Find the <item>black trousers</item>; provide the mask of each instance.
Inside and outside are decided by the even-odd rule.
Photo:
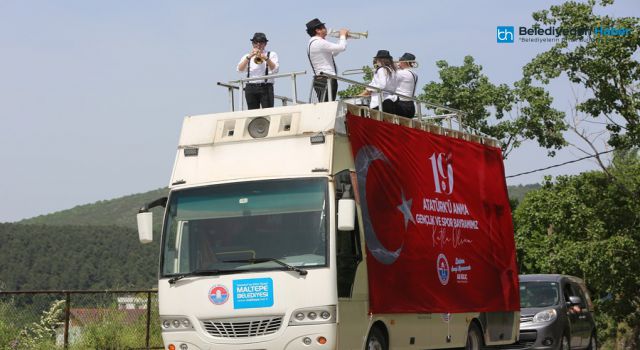
[[[332,97],[331,101],[335,101],[337,97],[337,93],[338,87],[337,81],[334,79],[329,79],[325,77],[319,76],[314,76],[313,85],[313,89],[315,90],[317,98],[318,98],[318,102],[329,102],[329,94],[327,88],[328,83],[331,84]]]
[[[398,100],[397,99],[395,109],[396,107],[396,113],[397,115],[409,118],[414,118],[415,116],[415,105],[413,101],[402,101]]]
[[[382,104],[382,111],[388,113],[392,114],[396,114],[396,107],[395,102],[389,99],[385,99]],[[374,107],[371,108],[377,110],[378,108],[378,106]]]
[[[274,106],[274,100],[273,83],[262,83],[260,84],[247,84],[245,87],[245,95],[247,103],[248,109],[259,109],[262,105],[262,108],[269,108]]]

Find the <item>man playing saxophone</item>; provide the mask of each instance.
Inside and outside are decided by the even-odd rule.
[[[246,77],[249,78],[277,74],[279,69],[278,57],[276,53],[272,51],[265,51],[266,46],[268,41],[265,34],[259,32],[254,34],[251,40],[252,44],[252,51],[248,54],[242,56],[237,66],[237,72],[246,72]],[[274,79],[263,79],[265,80],[251,81],[245,85],[245,96],[247,103],[248,109],[269,108],[274,106],[274,92],[273,87]]]

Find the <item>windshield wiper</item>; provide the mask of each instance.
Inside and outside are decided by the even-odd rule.
[[[268,262],[274,262],[286,268],[290,271],[294,271],[298,272],[302,276],[307,275],[308,271],[304,269],[288,264],[278,259],[274,258],[249,258],[251,259],[228,260],[222,262],[229,263],[252,263],[252,264]]]
[[[173,284],[182,279],[186,277],[195,276],[211,276],[226,273],[244,272],[247,270],[234,270],[212,269],[202,269],[200,270],[195,270],[191,272],[177,275],[173,277],[168,280],[169,284]]]

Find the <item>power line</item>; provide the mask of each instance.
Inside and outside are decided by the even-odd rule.
[[[613,152],[613,150],[609,150],[609,151],[600,152],[596,154],[587,156],[573,160],[558,164],[550,166],[543,168],[533,170],[513,175],[506,176],[506,178],[510,178],[519,176],[533,173],[549,169],[562,166],[573,163],[590,158],[596,157],[600,155],[608,153]]]

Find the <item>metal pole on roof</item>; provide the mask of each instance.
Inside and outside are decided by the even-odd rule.
[[[296,105],[297,103],[297,88],[296,79],[296,75],[294,72],[292,75],[292,92],[293,104]]]

